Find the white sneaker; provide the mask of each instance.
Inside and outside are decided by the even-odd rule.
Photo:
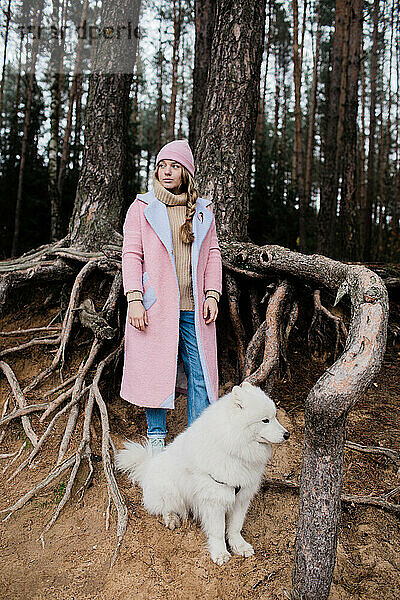
[[[164,450],[165,446],[165,441],[164,443],[165,438],[161,436],[151,436],[147,439],[149,439],[152,449],[152,455],[154,456],[160,453]]]

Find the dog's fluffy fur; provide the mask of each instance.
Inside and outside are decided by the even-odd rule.
[[[150,443],[127,442],[124,449],[116,455],[116,467],[127,474],[143,488],[143,503],[149,513],[162,516],[166,526],[173,529],[179,526],[182,519],[186,519],[189,513],[200,522],[205,533],[212,560],[220,566],[231,557],[227,549],[226,539],[233,553],[247,557],[254,553],[253,547],[241,537],[241,530],[250,501],[259,488],[265,467],[271,456],[270,443],[279,443],[288,439],[290,433],[277,421],[275,404],[261,389],[244,382],[204,410],[198,419],[159,454],[152,457]]]

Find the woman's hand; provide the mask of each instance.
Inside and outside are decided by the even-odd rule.
[[[216,320],[218,312],[218,304],[215,298],[211,297],[209,297],[204,301],[203,308],[203,316],[205,320],[206,324],[208,324]]]
[[[148,320],[147,313],[141,301],[129,301],[128,315],[129,323],[134,326],[137,330],[143,331],[148,324]]]

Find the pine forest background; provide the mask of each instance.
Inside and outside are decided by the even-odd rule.
[[[399,211],[400,207],[400,0],[365,0],[362,20],[354,22],[349,1],[267,1],[264,50],[259,91],[260,98],[256,134],[253,142],[249,232],[254,243],[277,244],[308,253],[318,252],[342,260],[373,262],[398,262],[400,255]],[[1,0],[0,175],[0,258],[15,256],[66,235],[73,208],[83,152],[86,104],[91,53],[77,50],[71,54],[61,52],[61,75],[54,77],[51,69],[52,51],[39,39],[39,48],[32,35],[19,36],[17,23],[37,18],[38,9],[47,15],[62,11],[62,21],[75,27],[86,21],[96,22],[100,2],[58,0],[34,2]],[[192,102],[195,25],[195,8],[192,0],[143,0],[141,9],[138,52],[131,92],[129,142],[130,165],[126,195],[126,209],[138,192],[149,189],[156,154],[163,144],[173,139],[187,138],[195,151]],[[55,200],[59,205],[61,218],[54,221],[50,207]],[[356,110],[356,132],[351,124]]]

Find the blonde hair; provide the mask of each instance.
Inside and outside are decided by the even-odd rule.
[[[192,227],[192,222],[195,212],[197,199],[199,195],[197,189],[197,185],[194,178],[186,168],[182,164],[182,180],[179,189],[179,193],[184,193],[185,191],[187,195],[186,208],[186,217],[184,222],[180,229],[180,234],[182,241],[189,244],[193,242],[194,238]],[[158,169],[160,161],[156,166],[155,172],[155,176],[159,182],[158,173]]]

